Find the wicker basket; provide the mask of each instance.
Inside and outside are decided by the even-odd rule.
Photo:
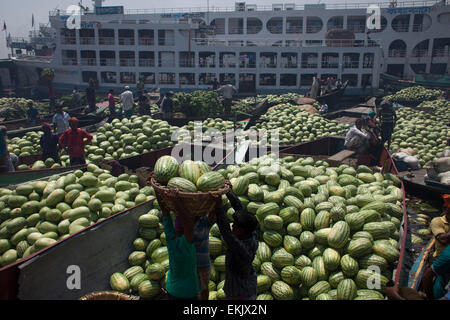
[[[140,298],[136,296],[133,296],[117,292],[111,291],[104,291],[102,292],[96,292],[90,293],[80,298],[80,300],[139,300]]]
[[[185,212],[192,217],[197,217],[204,216],[214,210],[216,206],[216,199],[209,194],[209,192],[199,192],[195,193],[189,192],[180,192],[177,194],[176,201],[181,203],[182,207],[185,208]],[[170,189],[165,186],[160,185],[153,177],[153,172],[148,181],[150,185],[154,188],[155,192],[165,203],[170,210],[176,212],[174,202],[173,204],[174,199],[168,198],[164,193]],[[231,191],[231,183],[227,180],[224,187],[216,191],[210,193],[220,196],[227,193]]]

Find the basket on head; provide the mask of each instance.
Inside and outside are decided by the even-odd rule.
[[[96,292],[90,293],[80,298],[80,300],[139,300],[140,298],[136,296],[133,296],[113,291],[105,291],[101,292]]]
[[[170,210],[176,212],[173,201],[180,202],[185,211],[186,214],[192,217],[197,217],[204,216],[214,210],[216,206],[216,199],[210,195],[212,194],[220,196],[231,191],[231,185],[229,181],[225,181],[225,186],[217,191],[205,192],[178,192],[176,199],[170,198],[164,193],[170,190],[169,188],[158,183],[153,177],[153,172],[148,181],[150,185],[154,188],[155,192],[165,203]]]

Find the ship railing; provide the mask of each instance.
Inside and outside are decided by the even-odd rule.
[[[220,63],[220,68],[236,68],[236,63]]]
[[[273,34],[282,34],[283,30],[284,29],[280,26],[268,26],[268,31]]]
[[[135,64],[135,59],[120,59],[120,66],[127,66],[134,67],[136,63]]]
[[[153,46],[155,41],[154,40],[153,38],[140,38],[139,41],[139,45],[142,46]]]
[[[86,66],[96,66],[97,62],[96,64],[96,58],[81,58],[81,65]]]
[[[428,50],[426,49],[415,49],[417,50],[413,50],[412,55],[412,57],[427,57],[428,55]]]
[[[182,59],[184,60],[180,60],[179,64],[181,68],[194,68],[195,66],[195,61],[193,60],[186,60]]]
[[[255,34],[259,33],[262,29],[262,25],[261,27],[248,27],[247,30],[247,34]]]
[[[307,26],[306,29],[306,33],[315,33],[320,32],[323,27],[324,26]]]
[[[365,31],[365,26],[355,25],[350,25],[346,28],[349,30],[354,32],[355,33],[364,33]]]
[[[423,24],[413,24],[413,28],[412,31],[415,32],[422,32],[424,28]]]
[[[301,64],[301,68],[307,68],[305,69],[314,68],[318,68],[318,63],[302,62]]]
[[[394,31],[399,32],[409,32],[409,24],[393,24],[392,27]]]
[[[119,37],[119,45],[134,45],[135,43],[134,38],[128,37]]]
[[[281,63],[280,67],[283,68],[297,68],[298,64],[296,63]]]
[[[25,54],[17,54],[12,56],[17,60],[28,61],[36,61],[48,63],[52,61],[53,57],[51,56],[40,56]]]
[[[77,65],[77,59],[75,58],[64,58],[63,56],[62,61],[62,65]]]
[[[161,46],[174,46],[175,44],[175,40],[173,39],[159,39],[158,41],[158,45]]]
[[[276,68],[277,66],[277,64],[275,63],[260,63],[259,66],[261,68]]]
[[[450,55],[450,50],[448,49],[442,48],[438,48],[440,49],[433,49],[433,57],[449,57]]]
[[[200,63],[199,61],[199,67],[202,68],[215,68],[216,64],[214,63],[209,63],[201,61]]]
[[[303,33],[303,27],[301,26],[291,26],[286,28],[286,33],[289,34],[298,34]]]
[[[371,63],[363,63],[363,68],[373,68],[374,65],[373,62],[369,62]]]
[[[159,67],[175,67],[175,61],[173,60],[163,60],[159,62]]]
[[[343,65],[344,68],[359,68],[359,61],[354,61],[350,62],[344,62]]]
[[[388,51],[388,57],[392,57],[394,58],[401,57],[405,57],[406,55],[406,50],[404,49],[392,49]]]
[[[100,66],[115,66],[116,64],[116,60],[111,58],[101,58],[100,61]]]
[[[99,45],[114,45],[115,43],[115,38],[113,37],[99,37]]]
[[[256,63],[248,63],[242,62],[239,64],[239,68],[256,68]]]
[[[331,69],[335,69],[339,68],[339,63],[337,62],[333,63],[322,61],[321,66],[322,68]]]
[[[73,45],[71,44],[75,45],[76,43],[76,38],[74,37],[61,37],[61,44],[66,45]]]
[[[97,44],[95,42],[95,37],[80,37],[80,44],[83,45],[93,45]]]
[[[139,66],[142,67],[154,67],[155,65],[155,60],[153,59],[139,59]]]

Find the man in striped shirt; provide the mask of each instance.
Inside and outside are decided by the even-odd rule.
[[[388,144],[388,151],[390,148],[392,134],[397,120],[397,118],[393,105],[389,100],[383,100],[381,103],[381,107],[380,118],[381,126],[382,144],[384,145],[387,140]]]

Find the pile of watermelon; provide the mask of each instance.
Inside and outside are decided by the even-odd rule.
[[[232,165],[217,171],[232,182],[233,190],[250,213],[255,214],[259,222],[259,245],[253,265],[257,273],[258,300],[337,300],[383,300],[386,283],[393,277],[393,270],[399,255],[399,230],[403,214],[401,203],[402,195],[399,179],[390,174],[374,173],[369,167],[361,166],[355,169],[347,165],[332,168],[324,161],[315,161],[311,158],[296,159],[288,157],[278,160],[271,156],[264,156],[244,164]],[[162,224],[154,217],[162,218],[155,201],[155,208],[140,218],[139,236],[134,243],[135,251],[129,256],[130,268],[121,273],[115,273],[110,280],[112,289],[122,292],[139,294],[143,298],[150,299],[158,295],[165,284],[169,263]],[[226,247],[216,224],[210,230],[211,279],[209,286],[211,300],[224,299],[225,259]],[[225,196],[224,201],[228,219],[232,222],[233,210]],[[379,279],[380,287],[371,288],[369,279]]]
[[[116,178],[106,170],[101,169],[94,164],[89,164],[85,172],[80,170],[61,176],[52,176],[46,181],[35,181],[20,185],[13,189],[0,188],[0,268],[30,255],[93,224],[136,205],[153,199],[151,187],[139,188],[138,177],[134,175],[123,174]]]
[[[9,151],[20,157],[25,156],[41,154],[42,152],[40,144],[40,137],[44,133],[40,131],[38,132],[27,132],[22,138],[16,137],[7,140]]]
[[[164,156],[158,159],[154,167],[154,176],[157,182],[172,189],[177,189],[181,192],[190,192],[194,193],[199,191],[201,192],[216,191],[224,187],[225,183],[225,179],[219,172],[213,172],[205,162],[188,160],[184,161],[179,166],[176,159],[171,156]]]
[[[254,126],[250,129],[258,130],[262,129],[266,131],[267,139],[271,144],[277,143],[282,146],[296,144],[316,140],[321,137],[336,135],[343,135],[348,131],[349,125],[339,123],[333,120],[327,120],[317,114],[312,115],[306,111],[298,108],[298,106],[287,104],[281,104],[274,107],[265,114],[261,119],[268,120]],[[274,130],[278,130],[278,141],[272,137]]]

